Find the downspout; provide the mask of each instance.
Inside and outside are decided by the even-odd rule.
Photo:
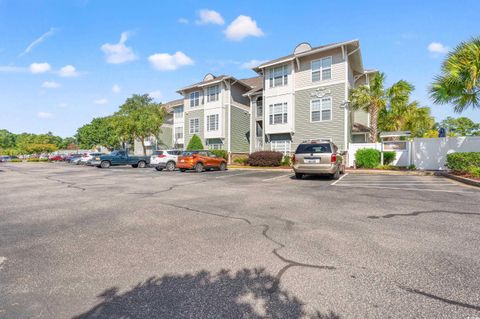
[[[349,105],[348,96],[348,86],[349,82],[348,75],[348,67],[349,69],[348,58],[349,54],[347,52],[347,48],[344,46],[342,46],[342,53],[345,60],[345,80],[344,109],[344,150],[348,151],[348,134],[349,136],[348,129],[349,131],[348,122],[348,109]]]
[[[226,85],[228,88],[229,93],[228,102],[228,109],[227,121],[228,125],[227,138],[228,140],[227,145],[227,149],[228,157],[229,161],[227,162],[231,163],[231,103],[232,99],[231,95],[231,90],[232,84],[226,81],[225,80]]]

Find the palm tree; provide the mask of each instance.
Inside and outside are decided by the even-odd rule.
[[[459,113],[470,107],[475,108],[480,108],[480,37],[476,37],[469,41],[460,43],[447,57],[442,66],[441,75],[436,77],[430,89],[430,95],[434,102],[440,104],[453,103],[455,112]]]
[[[390,105],[402,105],[408,102],[409,95],[413,90],[413,86],[407,82],[402,80],[394,84],[389,88],[385,89],[385,73],[377,73],[370,82],[370,85],[362,85],[357,88],[351,90],[349,105],[352,110],[363,110],[370,114],[370,133],[369,139],[371,143],[377,142],[379,114],[385,110]]]

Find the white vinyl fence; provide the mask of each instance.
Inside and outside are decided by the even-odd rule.
[[[405,150],[395,150],[397,156],[393,165],[400,166],[408,166],[412,163],[417,169],[426,170],[446,170],[445,165],[447,154],[458,152],[480,152],[480,137],[457,137],[435,138],[414,138],[412,142],[407,142],[407,146]],[[348,167],[354,167],[355,153],[358,149],[369,148],[381,150],[381,143],[350,143],[348,154]]]

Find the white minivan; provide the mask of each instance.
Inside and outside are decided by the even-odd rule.
[[[171,171],[175,170],[178,157],[182,152],[181,150],[176,150],[172,149],[170,150],[158,150],[153,152],[150,159],[150,165],[155,167],[157,171],[161,171],[164,169]]]

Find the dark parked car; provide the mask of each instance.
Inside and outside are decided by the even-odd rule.
[[[65,159],[66,162],[70,163],[73,161],[71,160],[77,159],[82,157],[82,154],[69,154]]]
[[[108,155],[96,156],[91,161],[91,165],[96,166],[100,168],[109,168],[110,166],[129,165],[135,168],[145,168],[150,162],[150,156],[131,156],[126,152],[122,150],[116,150]]]

